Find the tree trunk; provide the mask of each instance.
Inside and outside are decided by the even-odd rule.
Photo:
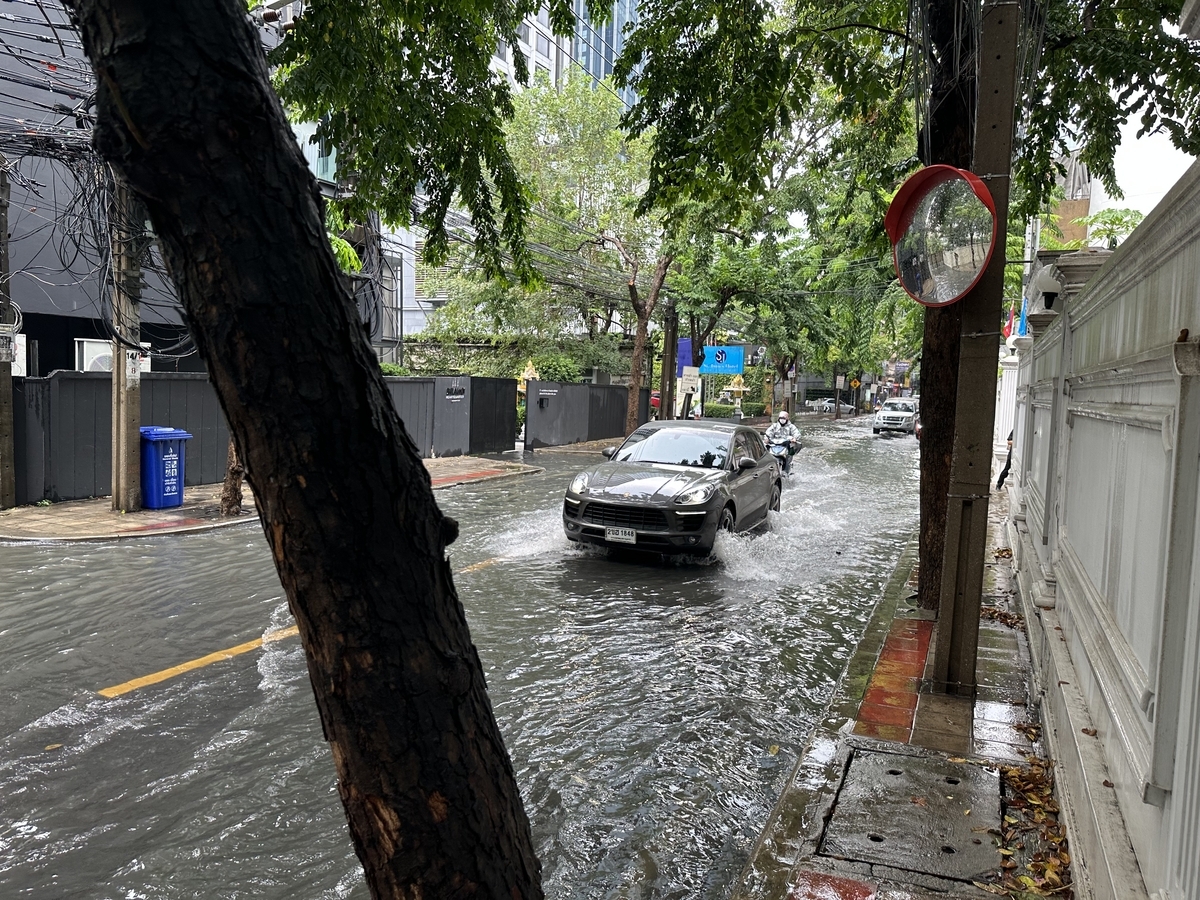
[[[626,435],[630,434],[639,426],[640,410],[640,394],[645,356],[648,339],[648,326],[650,313],[643,302],[634,306],[637,320],[631,364],[631,375],[629,385],[629,395],[627,407],[627,417],[625,431]]]
[[[210,373],[259,505],[261,521],[302,639],[325,738],[329,742],[352,838],[375,898],[540,898],[540,872],[514,774],[488,699],[483,673],[452,579],[446,549],[458,529],[436,506],[427,472],[395,411],[326,239],[317,187],[270,85],[259,40],[239,0],[163,3],[152,0],[68,0],[98,77],[96,145],[145,202],[185,309],[188,325]]]
[[[955,303],[948,307],[927,309],[925,315],[920,384],[920,414],[922,421],[920,448],[920,513],[918,603],[921,608],[936,610],[939,606],[950,475],[953,449],[957,391],[961,308]]]
[[[239,516],[242,511],[243,498],[242,483],[244,471],[237,454],[235,443],[231,437],[228,447],[227,458],[227,469],[223,485],[220,501],[220,511],[222,517],[232,517]]]
[[[635,281],[636,268],[628,286],[629,296],[637,321],[631,365],[631,374],[627,407],[626,434],[632,433],[638,426],[643,369],[648,341],[648,325],[655,309],[673,257],[668,255],[658,258],[649,287],[644,298],[641,298]]]
[[[926,609],[939,609],[949,485],[956,413],[961,323],[961,311],[956,304],[947,307],[926,309],[921,360],[921,390],[920,411],[923,426],[920,450],[919,606]],[[960,0],[926,0],[932,49],[930,114],[918,142],[923,162],[928,165],[940,163],[970,169],[972,157],[976,84],[972,68],[955,66],[955,60],[973,58],[974,35],[960,23],[971,20]]]

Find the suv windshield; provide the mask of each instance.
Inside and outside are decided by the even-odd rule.
[[[728,459],[731,435],[717,432],[671,428],[663,428],[632,434],[612,458],[617,461],[630,461],[710,468],[724,468]]]
[[[885,402],[882,408],[883,411],[911,413],[914,412],[914,405],[910,402],[904,401],[890,400]]]

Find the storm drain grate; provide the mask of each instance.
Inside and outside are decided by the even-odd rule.
[[[854,751],[821,843],[821,855],[891,867],[960,881],[972,881],[999,867],[1000,859],[993,836],[986,829],[999,829],[1001,796],[998,773],[983,767],[948,760],[869,751]]]

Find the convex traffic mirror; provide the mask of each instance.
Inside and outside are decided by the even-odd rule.
[[[962,298],[977,284],[986,269],[994,248],[997,224],[994,202],[985,184],[975,174],[947,165],[934,165],[922,169],[907,180],[892,201],[885,218],[885,228],[892,243],[894,264],[901,285],[912,298],[925,305],[933,307],[949,305]]]

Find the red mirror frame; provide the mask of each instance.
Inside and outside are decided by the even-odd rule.
[[[912,175],[905,181],[893,199],[885,216],[884,226],[893,249],[893,265],[902,288],[911,298],[925,306],[935,308],[944,307],[960,300],[976,286],[989,266],[995,246],[998,226],[995,203],[985,183],[972,172],[947,165],[939,164],[925,167]],[[991,214],[993,227],[987,255],[978,275],[965,290],[950,301],[941,303],[925,301],[914,295],[905,287],[897,256],[897,245],[911,224],[918,205],[935,187],[957,178],[964,179]]]

